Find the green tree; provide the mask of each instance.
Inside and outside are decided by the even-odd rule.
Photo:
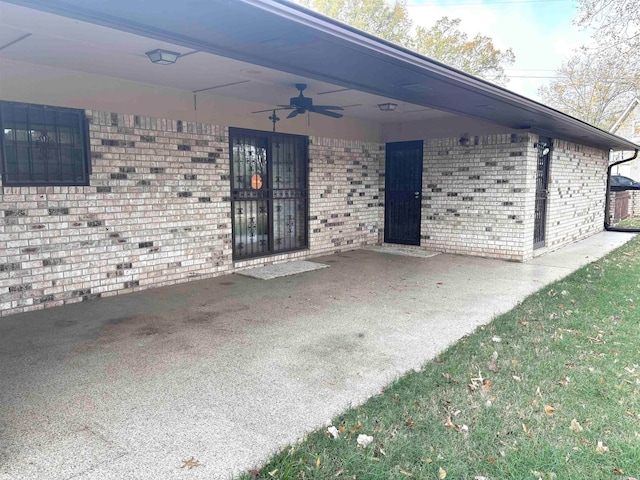
[[[549,105],[586,122],[604,129],[609,129],[633,97],[639,93],[639,70],[626,70],[624,60],[617,56],[608,55],[604,52],[594,52],[586,48],[582,48],[562,64],[556,72],[556,78],[546,86],[540,88],[539,93],[543,101]]]
[[[601,46],[618,49],[618,53],[622,52],[637,55],[640,48],[640,7],[637,0],[578,0],[579,6],[579,15],[576,21],[578,25],[593,27],[596,31],[596,39]]]
[[[418,26],[413,42],[412,48],[419,53],[471,74],[487,79],[497,84],[504,85],[508,81],[503,68],[515,62],[515,56],[511,48],[504,51],[495,48],[490,37],[478,34],[470,40],[466,33],[459,31],[460,19],[452,19],[446,16],[439,19],[429,30]]]
[[[412,22],[408,15],[405,1],[397,1],[392,5],[382,0],[299,0],[299,4],[344,23],[399,45],[406,46],[411,40],[411,34]]]
[[[495,48],[490,37],[478,34],[472,39],[459,30],[460,19],[441,18],[429,29],[418,27],[414,30],[412,21],[408,14],[406,0],[397,0],[392,4],[382,0],[298,0],[302,5],[342,22],[454,67],[498,84],[503,85],[508,81],[504,71],[504,67],[514,63],[515,57],[511,49],[504,51]]]

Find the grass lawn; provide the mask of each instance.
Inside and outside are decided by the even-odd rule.
[[[640,228],[640,218],[636,217],[632,217],[622,221],[615,225],[616,227],[623,228],[628,228],[633,229]]]
[[[619,250],[534,294],[516,308],[458,342],[417,372],[412,372],[390,385],[383,393],[333,419],[333,425],[340,436],[336,439],[324,428],[308,435],[304,442],[286,448],[262,467],[246,473],[241,479],[470,479],[474,480],[521,479],[628,479],[640,476],[640,235]],[[372,442],[365,447],[358,445],[359,435],[372,436]]]

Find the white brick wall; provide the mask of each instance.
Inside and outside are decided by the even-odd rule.
[[[524,131],[512,134],[477,136],[469,135],[465,141],[458,137],[425,141],[423,180],[422,236],[421,245],[426,248],[438,251],[519,260],[524,258],[528,243],[527,232],[533,229],[532,219],[525,214],[532,206],[531,198],[535,190],[535,159],[529,134]]]
[[[550,250],[584,238],[603,230],[604,226],[606,193],[606,171],[608,164],[608,152],[561,140],[554,140],[550,168],[550,175],[546,238],[546,245]]]
[[[352,249],[364,245],[377,243],[383,227],[384,165],[385,153],[383,144],[359,142],[311,137],[309,149],[310,173],[310,248],[313,253],[321,253],[343,249]]]
[[[8,241],[0,256],[0,283],[0,309],[3,315],[184,281],[195,278],[203,278],[227,272],[232,268],[227,129],[215,126],[89,111],[93,171],[88,187],[5,187],[0,206],[3,216],[0,233]]]

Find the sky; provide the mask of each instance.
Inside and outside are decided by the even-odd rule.
[[[539,100],[537,89],[552,79],[539,77],[553,77],[555,71],[574,49],[588,43],[589,33],[572,23],[577,14],[577,2],[573,0],[407,0],[409,13],[414,24],[430,27],[437,19],[444,16],[461,19],[460,29],[472,37],[479,33],[492,38],[495,46],[501,49],[512,48],[516,58],[516,62],[505,71],[510,79],[505,88],[535,100]]]

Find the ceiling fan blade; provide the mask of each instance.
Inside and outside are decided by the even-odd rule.
[[[315,109],[334,110],[344,110],[344,108],[340,106],[319,105],[314,105],[313,108]]]
[[[284,108],[273,108],[256,111],[251,112],[252,114],[268,112],[283,110],[291,108],[288,107]]]
[[[289,118],[293,118],[297,116],[299,112],[297,111],[299,110],[295,109],[286,117]]]
[[[315,107],[309,111],[313,111],[312,112],[328,116],[334,118],[339,118],[343,117],[343,115],[324,108],[321,108]]]

